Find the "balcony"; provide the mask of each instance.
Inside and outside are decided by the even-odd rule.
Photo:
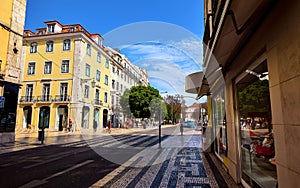
[[[51,97],[50,95],[44,95],[40,96],[37,96],[35,101],[38,103],[51,103],[52,102]]]
[[[98,99],[94,99],[94,105],[97,106],[103,106],[103,102],[102,101]]]
[[[52,102],[57,103],[67,103],[71,101],[71,97],[68,95],[56,95],[52,100]]]
[[[20,100],[18,101],[21,103],[33,103],[34,101],[34,97],[32,96],[21,96]]]

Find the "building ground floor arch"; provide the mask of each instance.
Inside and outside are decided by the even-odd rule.
[[[31,129],[32,127],[32,106],[25,106],[21,109],[23,110],[23,115],[22,128],[24,128]]]

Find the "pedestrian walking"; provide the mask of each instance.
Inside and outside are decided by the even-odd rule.
[[[109,119],[107,122],[106,129],[107,134],[108,133],[111,133],[111,123]]]
[[[69,131],[72,132],[73,132],[72,127],[73,122],[72,121],[70,117],[69,119]]]

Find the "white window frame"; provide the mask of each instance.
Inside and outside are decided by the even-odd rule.
[[[106,92],[104,92],[104,102],[107,103],[108,101],[108,93]]]
[[[105,67],[108,68],[109,68],[109,60],[110,59],[106,58]]]
[[[52,41],[47,41],[46,44],[46,52],[53,52],[54,50],[54,42]]]
[[[70,65],[70,60],[62,60],[61,69],[61,73],[69,73],[69,65],[70,67],[69,63]]]
[[[60,99],[63,101],[67,101],[68,97],[68,83],[66,82],[62,82],[64,83],[60,83]]]
[[[86,64],[85,75],[88,77],[90,77],[90,65],[88,64]]]
[[[108,75],[105,75],[105,79],[104,84],[107,85],[108,85],[108,79],[109,79]]]
[[[47,29],[48,33],[53,33],[55,30],[55,24],[49,24],[48,26],[47,24]]]
[[[30,53],[37,53],[37,51],[38,43],[36,42],[32,42],[30,45]]]
[[[50,101],[50,92],[51,94],[50,90],[51,86],[50,83],[44,83],[43,86],[42,91],[42,95],[43,101]]]
[[[85,85],[84,90],[84,98],[87,98],[88,100],[89,96],[89,86],[87,85]]]
[[[34,75],[35,73],[35,64],[37,63],[33,62],[29,62],[28,65],[27,75]]]
[[[100,70],[96,70],[96,80],[100,82],[101,78],[101,71]]]
[[[70,51],[71,47],[71,40],[70,39],[66,39],[64,40],[63,41],[63,51]]]
[[[52,72],[52,61],[46,61],[44,64],[44,74],[51,74]]]
[[[101,63],[101,53],[99,52],[97,52],[97,62]]]
[[[89,44],[87,44],[86,50],[86,54],[90,56],[91,56],[91,45]]]

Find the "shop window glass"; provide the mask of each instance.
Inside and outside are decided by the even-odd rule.
[[[247,69],[244,74],[246,75],[236,82],[237,90],[237,94],[238,106],[239,120],[241,147],[241,157],[242,177],[251,187],[275,187],[277,182],[276,165],[274,144],[275,144],[273,135],[270,98],[267,64],[266,61],[251,69]]]
[[[226,132],[227,132],[226,128],[225,111],[225,95],[224,88],[220,88],[218,92],[212,96],[213,114],[213,128],[214,136],[215,140],[214,145],[215,152],[222,158],[224,157],[222,156],[227,156],[227,137]]]

